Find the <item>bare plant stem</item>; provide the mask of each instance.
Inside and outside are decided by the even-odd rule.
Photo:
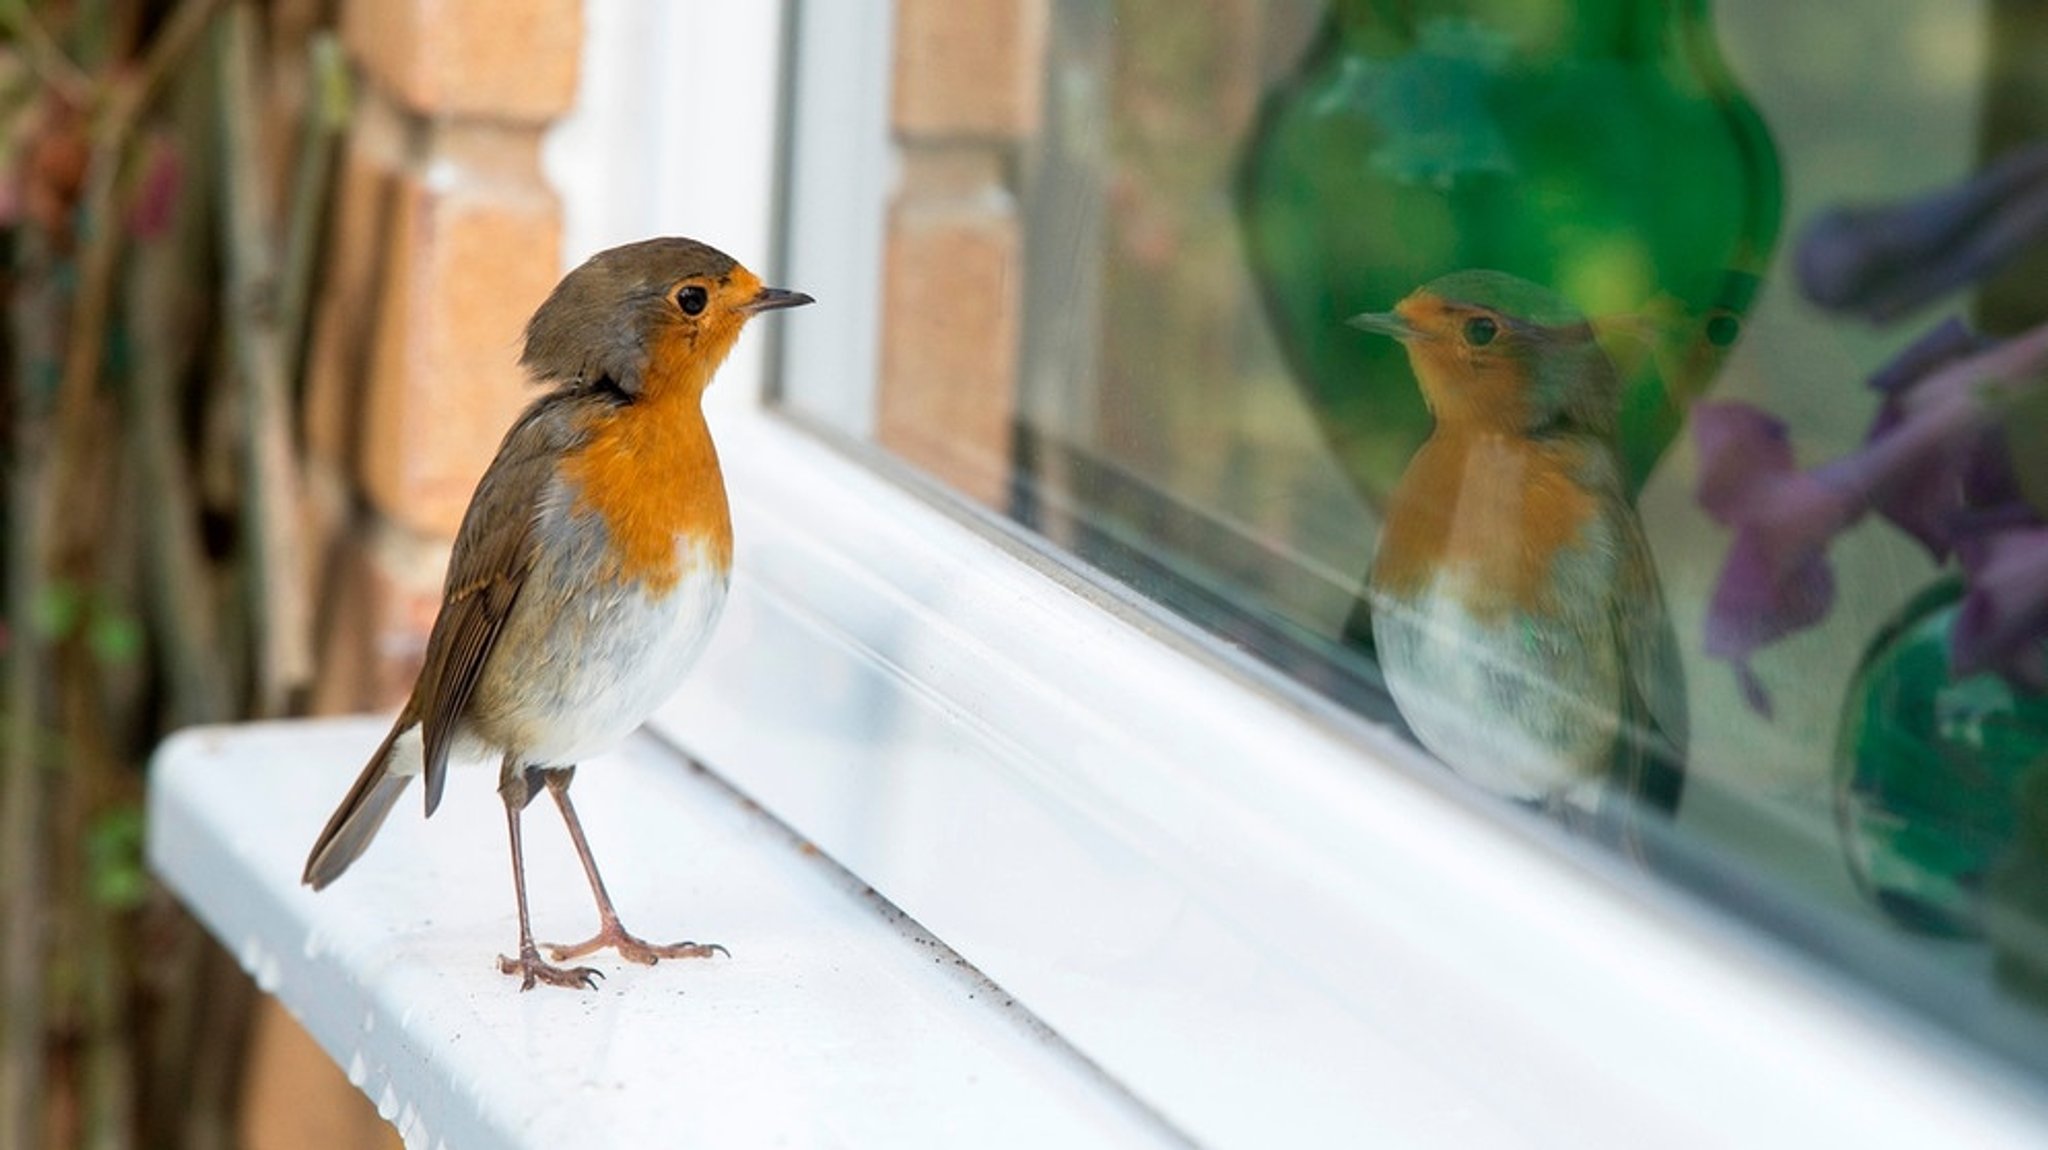
[[[77,970],[72,992],[82,1041],[81,1086],[82,1146],[89,1150],[126,1150],[133,1145],[134,1072],[129,1045],[127,1001],[121,978],[121,924],[116,910],[96,898],[88,870],[75,865],[69,878],[70,951]],[[107,737],[110,717],[101,695],[92,656],[82,635],[73,634],[58,647],[59,711],[72,768],[62,777],[67,800],[61,821],[73,844],[64,856],[80,860],[95,817],[110,807],[116,797],[110,793],[121,782]]]
[[[94,89],[91,79],[63,51],[43,26],[26,0],[4,0],[0,5],[0,27],[14,33],[22,47],[27,61],[38,77],[68,103],[75,107],[84,107]]]
[[[67,460],[66,448],[95,433],[92,416],[105,347],[106,328],[124,232],[115,212],[121,169],[134,137],[139,118],[173,66],[184,57],[204,29],[217,0],[182,0],[153,42],[140,70],[116,82],[95,128],[82,215],[89,230],[81,261],[56,412],[57,460]],[[60,477],[59,498],[84,481],[78,476]]]
[[[337,34],[319,30],[307,40],[310,90],[294,172],[287,215],[280,275],[282,357],[287,370],[296,374],[302,362],[320,239],[323,232],[332,183],[332,170],[341,133],[348,123],[352,100],[349,75]]]
[[[47,926],[45,905],[49,875],[45,814],[49,807],[37,748],[42,716],[42,684],[48,670],[36,617],[48,560],[76,581],[90,569],[106,485],[96,481],[100,379],[124,228],[118,214],[122,171],[141,117],[165,78],[203,31],[216,0],[182,0],[159,31],[137,71],[114,72],[80,103],[94,111],[93,131],[84,194],[76,289],[66,317],[43,286],[38,332],[66,331],[51,422],[43,418],[50,358],[24,359],[15,376],[18,395],[9,500],[13,531],[7,554],[7,606],[10,647],[4,797],[0,828],[6,888],[4,963],[6,1021],[0,1068],[0,1145],[34,1147],[42,1143]],[[125,1146],[132,1093],[119,998],[104,997],[84,1004],[90,1018],[88,1122],[102,1146]],[[111,976],[114,933],[105,908],[80,901],[87,975]],[[67,815],[81,815],[105,787],[107,762],[81,763],[67,783]],[[50,551],[43,538],[46,521],[64,525],[63,536]],[[89,679],[72,683],[74,700],[95,690]],[[61,56],[45,55],[45,69],[58,68]],[[8,8],[18,27],[26,12]]]
[[[178,387],[192,366],[196,350],[192,327],[201,305],[187,271],[198,232],[207,225],[200,196],[182,194],[174,233],[155,243],[140,244],[130,265],[126,308],[136,351],[128,395],[128,432],[142,522],[145,572],[143,580],[173,727],[217,721],[229,716],[229,693],[220,658],[218,613],[198,527],[198,500],[183,458],[178,425]]]
[[[221,235],[228,274],[228,331],[243,389],[244,520],[251,547],[249,593],[255,609],[257,655],[255,709],[260,716],[286,713],[293,695],[310,683],[313,667],[310,614],[297,515],[299,484],[292,439],[284,341],[280,333],[277,269],[264,180],[257,146],[260,97],[256,80],[255,12],[248,0],[238,0],[228,9],[219,34],[217,65],[224,208]]]
[[[55,347],[45,346],[62,324],[50,273],[47,238],[30,229],[22,236],[23,252],[11,317],[14,336],[14,430],[8,486],[8,512],[13,530],[6,549],[6,611],[8,630],[4,780],[0,782],[0,883],[4,883],[4,1007],[5,1031],[0,1053],[0,1145],[40,1146],[43,1114],[45,879],[45,792],[39,743],[42,719],[41,691],[44,663],[35,611],[41,588],[45,384]]]

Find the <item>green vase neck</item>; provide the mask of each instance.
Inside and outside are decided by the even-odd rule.
[[[1377,55],[1395,55],[1415,49],[1437,29],[1459,27],[1491,35],[1523,62],[1600,58],[1650,59],[1669,51],[1673,44],[1708,27],[1708,0],[1334,0],[1333,13],[1341,37],[1351,48]]]

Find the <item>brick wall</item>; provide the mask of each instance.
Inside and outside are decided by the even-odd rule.
[[[359,104],[344,149],[311,338],[303,413],[308,462],[309,518],[315,534],[321,661],[312,706],[327,713],[396,708],[411,685],[438,602],[449,548],[474,485],[515,415],[532,397],[517,363],[522,324],[559,278],[561,212],[539,169],[542,134],[573,100],[581,35],[582,0],[353,0],[342,7],[342,37],[358,78]],[[394,1131],[279,1006],[266,1002],[255,1027],[242,1133],[249,1150],[354,1150],[398,1145]]]
[[[448,547],[477,479],[513,418],[531,397],[516,363],[523,322],[559,278],[561,212],[539,169],[541,134],[573,100],[581,13],[579,0],[366,0],[345,6],[342,37],[361,78],[362,99],[345,148],[328,248],[328,275],[314,319],[306,405],[306,434],[313,484],[338,526],[327,584],[319,709],[341,712],[396,705],[413,677],[436,605]]]
[[[902,176],[890,209],[885,254],[881,380],[875,431],[880,443],[979,501],[1001,508],[1009,479],[1012,421],[1016,409],[1019,335],[1023,293],[1021,224],[1015,187],[1020,151],[1037,135],[1041,112],[1049,0],[903,0],[897,5],[892,128],[903,159]]]

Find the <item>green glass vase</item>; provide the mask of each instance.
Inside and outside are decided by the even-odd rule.
[[[1963,589],[1959,578],[1939,582],[1912,600],[1872,642],[1850,683],[1836,749],[1836,804],[1840,830],[1851,871],[1867,897],[1893,922],[1916,932],[1945,937],[1977,937],[1983,932],[1985,883],[2002,858],[2009,858],[2021,820],[2019,789],[2022,779],[2048,759],[2048,697],[2016,689],[1997,673],[1982,673],[1958,680],[1950,670],[1949,639]]]
[[[1640,487],[1734,339],[1779,230],[1781,187],[1777,155],[1761,120],[1723,66],[1705,0],[1337,0],[1294,75],[1268,95],[1239,172],[1238,209],[1254,274],[1287,359],[1341,465],[1366,504],[1380,507],[1431,424],[1398,344],[1344,326],[1351,314],[1383,310],[1440,274],[1476,267],[1503,271],[1556,290],[1586,315],[1640,335],[1644,353],[1616,350],[1626,377],[1621,447],[1631,492]]]

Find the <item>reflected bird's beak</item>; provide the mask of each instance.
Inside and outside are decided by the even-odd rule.
[[[1349,326],[1387,336],[1402,342],[1407,342],[1417,337],[1419,333],[1405,318],[1394,312],[1367,312],[1350,317],[1346,322]]]

